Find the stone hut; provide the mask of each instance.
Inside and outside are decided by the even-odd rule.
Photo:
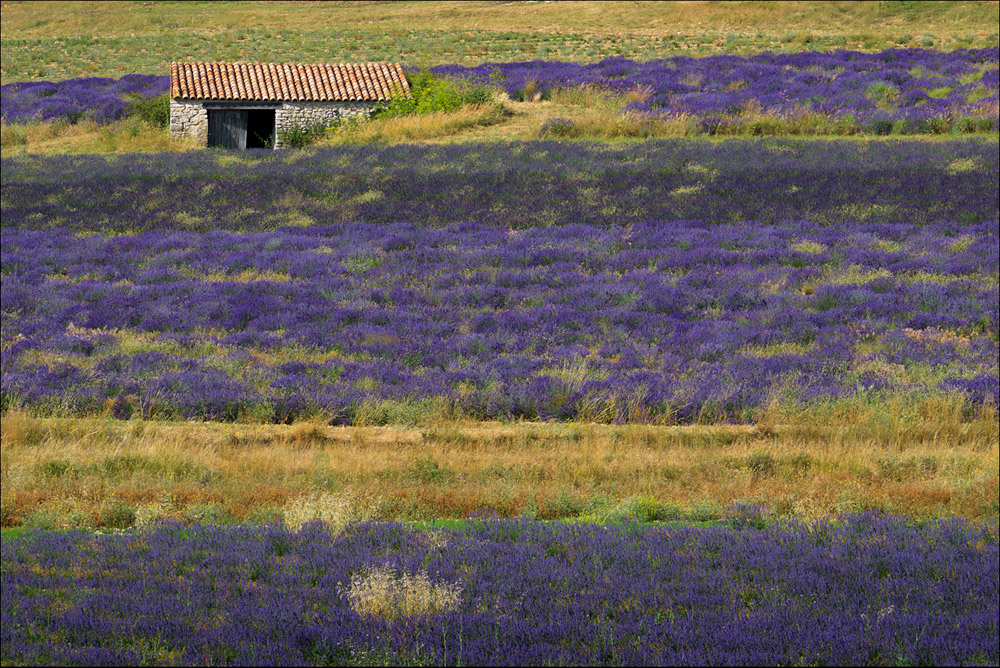
[[[194,137],[207,146],[243,149],[250,148],[281,148],[282,132],[295,128],[305,129],[320,125],[328,125],[349,117],[370,115],[376,104],[397,95],[410,95],[409,86],[402,67],[396,63],[315,64],[309,65],[258,63],[175,63],[171,64],[170,134],[174,137]]]

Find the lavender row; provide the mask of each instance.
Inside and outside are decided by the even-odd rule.
[[[44,81],[12,83],[0,86],[0,117],[7,123],[16,123],[37,120],[45,121],[66,120],[73,122],[86,118],[101,124],[106,124],[122,119],[126,114],[131,99],[167,94],[169,87],[169,76],[130,74],[118,79],[95,77],[84,77],[55,82]]]
[[[609,527],[506,521],[476,522],[463,529],[423,533],[398,524],[356,524],[334,540],[316,523],[294,534],[278,526],[242,527],[163,525],[147,533],[96,538],[85,534],[40,533],[2,542],[2,658],[4,663],[98,665],[369,665],[373,663],[453,665],[942,665],[995,665],[998,660],[998,546],[996,521],[978,525],[956,520],[919,525],[889,516],[858,515],[837,524],[778,524],[765,529]],[[420,582],[423,593],[445,590],[452,593],[435,612],[388,617],[360,606],[349,585],[383,572],[384,595],[394,584]]]
[[[2,160],[2,228],[34,229],[60,227],[77,230],[129,233],[147,230],[261,230],[353,220],[375,223],[402,222],[434,227],[470,221],[513,228],[583,224],[598,227],[623,227],[652,220],[690,220],[716,224],[747,220],[770,224],[791,221],[822,225],[900,222],[974,224],[998,219],[998,155],[996,141],[974,140],[939,142],[886,141],[874,145],[864,142],[731,140],[716,145],[677,139],[612,145],[558,142],[433,146],[368,146],[297,152],[250,151],[240,156],[210,151],[175,154],[14,158]]]
[[[974,224],[730,225],[660,221],[607,229],[583,225],[521,229],[466,223],[433,230],[408,224],[347,223],[258,233],[149,232],[130,236],[77,235],[65,230],[6,230],[2,239],[3,404],[82,413],[287,421],[319,412],[338,422],[353,422],[364,405],[382,401],[444,406],[477,418],[505,418],[664,421],[751,421],[771,401],[812,401],[893,393],[959,393],[973,404],[998,403],[998,222]]]
[[[707,131],[727,117],[749,114],[770,113],[788,116],[809,112],[850,119],[871,133],[886,134],[891,130],[907,133],[935,132],[936,119],[964,117],[985,119],[990,130],[998,129],[998,49],[994,47],[977,50],[959,50],[948,53],[921,49],[895,49],[872,53],[847,51],[764,54],[748,57],[723,55],[698,58],[682,56],[645,62],[612,57],[593,64],[551,61],[484,63],[475,67],[440,65],[430,71],[474,83],[502,85],[511,96],[521,98],[547,94],[552,88],[588,85],[616,92],[648,90],[647,100],[630,104],[628,110],[665,116],[692,115],[703,120]]]

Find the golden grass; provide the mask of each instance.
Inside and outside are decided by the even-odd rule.
[[[984,168],[977,156],[957,159],[949,164],[946,168],[946,171],[950,174],[957,174],[971,172]]]
[[[20,124],[8,124],[0,122],[0,156],[7,157],[29,154],[133,153],[140,152],[183,151],[199,148],[195,140],[171,138],[166,129],[154,127],[137,119],[130,118],[108,126],[102,126],[86,120],[77,123],[47,122]]]
[[[620,95],[611,94],[596,86],[580,85],[581,86],[560,87],[554,88],[549,93],[548,98],[551,104],[581,107],[589,109],[605,109],[619,111],[625,106],[633,102],[645,102],[653,92],[649,89],[626,92]]]
[[[309,522],[321,522],[330,533],[338,534],[351,523],[369,519],[375,515],[379,504],[356,499],[350,491],[343,491],[337,494],[317,491],[292,500],[283,512],[284,522],[291,529],[297,531]]]
[[[410,142],[449,136],[469,129],[492,126],[502,123],[510,115],[501,102],[496,103],[467,105],[454,111],[385,118],[378,118],[365,122],[347,125],[331,132],[317,145],[332,145],[380,142],[390,143],[399,142]]]
[[[373,569],[366,574],[353,576],[349,585],[342,588],[352,607],[360,615],[369,615],[389,620],[420,617],[457,608],[461,600],[461,587],[453,583],[440,583],[431,581],[427,573],[422,570],[413,576],[407,573],[397,573],[386,567]]]
[[[846,34],[862,42],[866,34],[927,34],[951,38],[967,35],[988,36],[996,33],[996,2],[955,2],[897,11],[878,3],[838,2],[645,2],[522,3],[453,2],[428,7],[423,3],[319,2],[278,4],[255,2],[209,3],[196,11],[177,3],[122,5],[116,2],[55,2],[9,3],[3,13],[2,26],[6,37],[21,39],[92,35],[98,25],[102,34],[126,36],[177,31],[188,34],[260,28],[307,32],[332,22],[399,33],[421,26],[441,30],[518,31],[533,33],[571,32],[600,35],[642,34],[651,35],[702,34],[716,30],[721,36],[804,31],[797,39],[806,43],[809,35]]]
[[[827,247],[821,243],[810,241],[801,241],[790,246],[790,249],[797,252],[812,254],[821,254],[827,252]]]
[[[866,269],[858,265],[850,265],[845,268],[841,267],[827,269],[822,276],[812,280],[808,284],[814,289],[819,285],[864,285],[880,279],[891,278],[896,278],[911,284],[918,283],[932,283],[945,284],[957,281],[970,280],[970,276],[942,274],[923,271],[906,271],[895,274],[885,268],[873,269]],[[1000,279],[995,275],[983,273],[975,276],[974,280],[978,283],[984,285],[995,285]],[[956,242],[960,248],[962,242]],[[793,246],[792,250],[801,250]]]
[[[291,282],[292,278],[289,274],[268,269],[250,268],[235,273],[213,272],[206,274],[200,274],[191,270],[181,273],[187,275],[191,278],[204,282],[266,282]]]
[[[285,516],[294,523],[322,516],[334,525],[345,512],[322,495],[350,492],[378,517],[404,519],[459,518],[482,512],[503,516],[528,515],[540,518],[605,517],[639,498],[674,506],[690,516],[737,502],[759,503],[777,514],[812,518],[875,507],[920,516],[995,517],[998,511],[998,433],[996,409],[985,409],[970,421],[960,400],[943,398],[873,407],[861,401],[804,409],[773,405],[756,426],[689,426],[445,422],[414,428],[384,427],[331,427],[317,420],[289,426],[42,418],[8,410],[1,427],[3,525],[98,526],[129,511],[138,517],[205,517],[241,521]]]
[[[574,125],[567,131],[562,132],[559,136],[566,138],[591,139],[611,139],[681,137],[697,135],[697,123],[687,116],[680,116],[662,119],[651,117],[643,117],[609,109],[578,114],[572,120]]]

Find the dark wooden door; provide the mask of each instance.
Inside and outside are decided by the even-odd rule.
[[[248,114],[246,110],[209,110],[209,146],[240,149],[246,149],[247,125]]]

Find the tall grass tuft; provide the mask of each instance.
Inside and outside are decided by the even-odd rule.
[[[556,138],[579,139],[587,138],[606,139],[647,138],[692,136],[699,133],[699,125],[693,118],[681,115],[672,117],[661,118],[621,112],[612,108],[590,111],[576,115],[571,119],[548,119],[539,127],[538,136],[543,139]]]
[[[350,491],[344,491],[339,494],[317,491],[303,496],[291,502],[286,508],[283,514],[285,523],[291,530],[300,530],[306,523],[319,521],[333,534],[338,534],[352,523],[371,519],[378,510],[377,504],[369,503],[356,499]]]
[[[433,139],[455,135],[468,130],[500,124],[510,116],[509,111],[499,102],[466,104],[456,109],[434,111],[420,114],[376,117],[366,122],[344,125],[331,132],[319,143],[325,145],[362,144],[374,142],[392,143]]]
[[[102,126],[86,119],[74,124],[61,121],[51,122],[36,122],[13,124],[0,123],[0,147],[3,157],[31,154],[131,153],[192,150],[199,147],[197,140],[173,138],[160,126],[151,123],[138,116],[131,116],[111,125]]]
[[[396,573],[389,568],[376,568],[363,575],[355,575],[348,586],[341,588],[357,614],[374,616],[390,621],[406,618],[414,618],[456,609],[461,601],[461,588],[458,584],[432,582],[426,572],[422,571],[414,575]]]

